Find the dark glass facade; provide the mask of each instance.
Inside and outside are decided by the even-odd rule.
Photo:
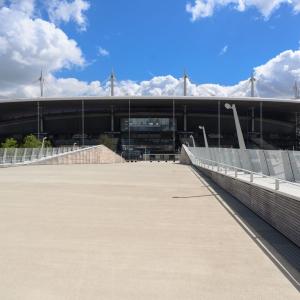
[[[148,133],[155,132],[171,132],[175,129],[176,131],[176,124],[174,129],[173,123],[173,119],[169,118],[130,118],[132,119],[126,118],[122,118],[121,121],[121,131],[124,132],[129,132],[129,127],[132,132],[150,132]]]
[[[195,139],[197,146],[204,146],[202,130],[199,129],[199,125],[205,126],[209,145],[215,147],[238,147],[235,125],[232,111],[225,109],[225,103],[236,104],[242,129],[246,144],[248,148],[280,149],[300,149],[300,101],[279,101],[267,99],[244,99],[180,97],[162,97],[158,99],[154,97],[129,98],[121,97],[112,98],[90,98],[52,99],[0,102],[0,143],[7,137],[14,137],[21,141],[25,135],[32,133],[41,136],[47,136],[55,146],[66,145],[72,145],[73,143],[90,145],[98,144],[101,135],[107,135],[115,141],[117,151],[135,151],[143,153],[170,153],[177,152],[183,143],[192,144],[191,134]]]

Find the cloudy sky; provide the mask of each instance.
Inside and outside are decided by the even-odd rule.
[[[253,70],[257,80],[256,95],[267,97],[279,97],[294,98],[293,87],[296,81],[300,81],[300,0],[129,0],[0,0],[0,98],[25,97],[39,97],[38,79],[42,68],[45,75],[45,96],[109,95],[109,88],[107,80],[110,72],[114,68],[118,80],[116,91],[117,95],[182,95],[182,74],[186,69],[190,77],[188,91],[190,95],[249,96],[249,76]]]

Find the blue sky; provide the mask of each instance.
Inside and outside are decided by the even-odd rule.
[[[186,67],[192,81],[199,83],[205,83],[209,82],[230,85],[248,77],[254,67],[261,65],[279,53],[287,49],[298,49],[300,37],[300,16],[292,12],[292,8],[286,5],[282,6],[272,14],[269,20],[265,20],[258,10],[253,8],[242,13],[230,7],[224,7],[217,10],[213,16],[192,22],[191,17],[185,10],[187,0],[153,0],[149,1],[141,0],[126,1],[122,0],[107,1],[90,1],[91,6],[86,14],[88,22],[87,31],[80,31],[71,23],[62,26],[65,32],[77,41],[90,65],[83,69],[70,70],[59,72],[63,76],[72,76],[76,71],[76,76],[82,80],[104,80],[113,67],[119,79],[129,79],[139,81],[151,78],[158,75],[166,75],[170,74],[178,78]],[[101,57],[97,55],[99,46],[109,51],[109,56]],[[229,49],[223,55],[219,54],[226,45]]]
[[[238,97],[249,96],[249,77],[253,70],[256,78],[256,96],[290,98],[294,96],[293,87],[297,81],[300,89],[300,0],[128,0],[0,0],[0,98],[23,97],[36,97],[40,94],[37,79],[43,68],[45,77],[45,96],[97,96],[109,94],[108,78],[113,68],[118,80],[115,91],[117,95],[182,95],[182,76],[185,69],[191,80],[188,85],[188,94],[195,96],[225,96]]]

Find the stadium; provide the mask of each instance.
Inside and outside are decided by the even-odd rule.
[[[203,132],[198,126],[205,126],[209,147],[238,147],[238,143],[234,118],[231,110],[226,109],[225,103],[235,104],[238,114],[247,148],[274,149],[300,149],[300,111],[299,100],[293,99],[269,99],[253,97],[243,98],[201,97],[179,96],[175,97],[167,96],[159,97],[155,96],[127,97],[110,96],[103,97],[40,98],[30,99],[9,99],[0,101],[0,142],[8,137],[13,137],[20,141],[26,134],[34,134],[41,138],[46,136],[54,146],[76,145],[94,145],[99,143],[99,138],[104,135],[109,137],[113,141],[115,149],[120,153],[130,151],[137,154],[150,153],[177,153],[182,144],[191,144],[193,136],[197,146],[204,146]]]

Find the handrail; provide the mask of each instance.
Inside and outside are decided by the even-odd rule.
[[[225,167],[225,174],[227,173],[227,169],[234,170],[235,172],[235,177],[238,178],[238,174],[237,171],[240,171],[250,175],[250,182],[254,182],[254,175],[258,175],[262,178],[268,178],[274,180],[275,180],[275,190],[279,190],[280,188],[280,183],[287,183],[289,184],[300,188],[300,184],[299,184],[282,179],[266,175],[252,171],[237,167],[222,163],[204,158],[197,157],[186,147],[185,146],[185,150],[190,157],[193,164],[194,164],[193,159],[197,161],[204,161],[209,162],[214,164],[215,165],[210,164],[206,164],[209,166],[213,166],[211,167],[217,166],[217,172],[220,170],[219,167]]]
[[[0,161],[0,167],[20,166],[32,164],[40,161],[44,161],[52,158],[64,155],[71,153],[79,152],[91,148],[96,147],[98,146],[83,146],[79,147],[62,147],[52,148],[51,147],[52,151],[47,150],[51,148],[44,148],[46,152],[44,157],[44,154],[40,148],[24,148],[24,152],[22,155],[17,156],[17,152],[19,149],[23,149],[23,148],[19,148],[11,149],[13,153],[14,154],[10,156],[11,160],[12,161],[8,162],[6,160],[7,153],[7,149],[4,149],[4,153],[3,158],[1,163]],[[30,149],[31,151],[31,155],[28,160],[27,158],[26,160],[26,152]],[[21,161],[17,160],[17,158],[21,158]],[[36,151],[35,155],[34,151]]]

